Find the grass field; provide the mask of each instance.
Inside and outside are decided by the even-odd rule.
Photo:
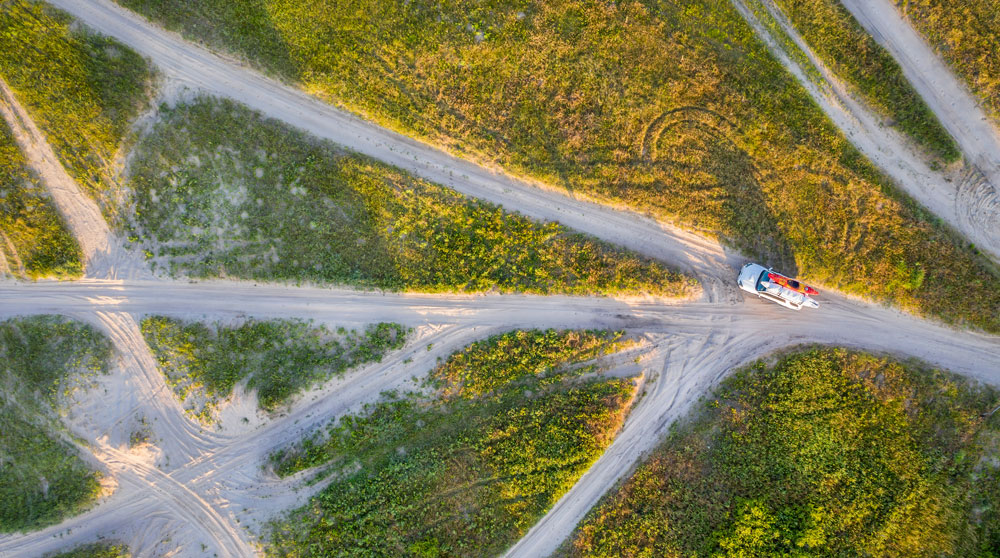
[[[1000,124],[1000,58],[997,54],[1000,41],[1000,0],[905,0],[899,4],[909,20],[929,41],[978,96],[983,99],[995,120]]]
[[[115,217],[114,190],[112,176],[114,159],[134,119],[146,104],[151,71],[143,58],[115,40],[90,32],[83,26],[72,23],[68,16],[40,2],[25,0],[5,0],[0,15],[0,73],[46,135],[63,164],[83,188],[100,203],[106,216]]]
[[[307,136],[231,102],[203,98],[191,104],[164,110],[161,122],[139,142],[130,170],[136,239],[143,241],[155,264],[190,276],[230,276],[269,280],[302,280],[395,290],[480,292],[485,291],[586,294],[613,293],[688,296],[698,291],[695,282],[656,263],[553,224],[540,225],[489,204],[469,200],[451,190],[415,178],[403,172]]]
[[[971,246],[907,199],[865,160],[831,124],[796,81],[778,64],[727,0],[647,0],[619,3],[567,0],[555,2],[496,0],[485,2],[412,0],[403,4],[376,0],[299,2],[284,0],[211,0],[195,3],[172,0],[117,0],[122,4],[220,48],[247,56],[274,73],[300,83],[303,88],[390,127],[587,196],[629,207],[721,237],[749,256],[815,282],[896,304],[910,310],[1000,332],[1000,282],[995,271]]]
[[[392,394],[357,415],[343,417],[326,431],[272,457],[278,474],[286,475],[311,467],[322,466],[324,475],[334,475],[333,481],[302,508],[274,524],[268,555],[288,557],[376,556],[475,557],[497,555],[536,522],[608,446],[622,423],[635,389],[631,379],[601,377],[591,359],[627,346],[618,333],[594,331],[516,331],[480,341],[455,354],[431,372],[426,384],[428,394]]]
[[[1000,501],[1000,472],[997,458],[1000,417],[983,418],[1000,400],[997,390],[971,385],[966,380],[910,362],[904,363],[841,349],[817,348],[784,355],[773,365],[759,363],[727,379],[697,416],[676,430],[627,481],[592,510],[562,554],[577,557],[700,556],[856,556],[905,557],[964,556],[985,558],[995,556],[1000,539],[997,511]]]
[[[99,491],[98,476],[83,462],[63,431],[56,414],[58,401],[89,375],[106,373],[111,352],[110,343],[91,327],[54,316],[39,316],[6,320],[0,323],[0,407],[0,532],[26,531],[52,524],[79,512],[93,500]]]
[[[256,390],[260,408],[272,411],[284,405],[296,394],[347,370],[371,362],[378,362],[389,351],[402,347],[409,332],[402,325],[387,323],[374,324],[362,332],[340,329],[336,332],[298,320],[249,321],[238,326],[189,322],[153,315],[142,320],[141,329],[168,382],[188,410],[203,421],[210,422],[219,401],[229,396],[236,384],[245,381],[248,388]]]
[[[46,554],[41,558],[131,558],[132,554],[126,545],[98,543],[79,546],[69,551],[52,554]]]
[[[0,122],[0,256],[5,262],[10,274],[18,277],[35,279],[43,277],[73,278],[82,275],[82,253],[43,187],[26,167],[26,163],[6,123]],[[5,269],[0,264],[0,276],[4,275]]]
[[[941,162],[949,163],[959,159],[961,155],[957,145],[904,76],[900,67],[886,50],[877,44],[838,0],[774,0],[817,55],[840,77],[849,83],[874,108]]]

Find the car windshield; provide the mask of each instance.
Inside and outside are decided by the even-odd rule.
[[[768,271],[767,270],[763,270],[760,275],[756,283],[755,287],[757,291],[764,291],[765,287],[762,284],[764,279],[767,275]]]

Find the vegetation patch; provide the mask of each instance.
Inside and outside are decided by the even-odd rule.
[[[857,90],[869,104],[938,159],[947,164],[962,157],[957,145],[906,78],[893,57],[872,38],[838,0],[773,0],[784,12],[811,48],[834,72]]]
[[[700,415],[674,432],[629,479],[591,512],[564,553],[573,556],[880,556],[885,557],[994,556],[1000,540],[996,512],[1000,499],[997,447],[1000,419],[989,414],[999,400],[997,391],[913,362],[901,362],[842,349],[818,348],[783,356],[774,366],[760,362],[725,381]]]
[[[695,282],[656,263],[553,224],[539,224],[486,203],[470,200],[449,189],[420,180],[401,171],[319,141],[229,101],[201,98],[192,104],[162,111],[162,120],[140,143],[130,169],[136,227],[135,240],[143,239],[153,260],[191,276],[231,276],[270,280],[305,280],[398,290],[483,292],[493,290],[537,293],[690,295],[698,290]]]
[[[129,130],[131,123],[147,103],[147,90],[152,71],[143,58],[117,41],[90,31],[63,13],[43,3],[26,0],[5,0],[0,15],[0,73],[46,135],[49,142],[69,173],[100,203],[106,216],[114,217],[114,204],[108,202],[107,196],[113,193],[112,180],[114,158]]]
[[[404,326],[392,323],[378,323],[361,332],[339,328],[335,333],[324,326],[296,320],[249,321],[239,326],[184,321],[153,315],[142,320],[141,329],[169,384],[188,410],[205,422],[211,421],[219,401],[229,396],[237,382],[246,381],[247,388],[256,389],[260,408],[272,411],[285,404],[294,395],[345,371],[369,362],[379,362],[386,353],[402,347],[409,332]]]
[[[1000,42],[1000,4],[995,0],[907,0],[899,5],[911,24],[924,34],[940,55],[949,62],[953,70],[965,80],[973,91],[985,102],[995,119],[1000,123],[1000,59],[997,55],[997,46]]]
[[[6,273],[19,277],[35,279],[43,277],[72,278],[82,275],[82,253],[53,204],[45,189],[27,168],[26,162],[13,137],[10,128],[4,123],[0,123],[0,276]]]
[[[389,394],[357,415],[344,416],[325,431],[273,456],[275,471],[284,476],[315,466],[335,479],[306,505],[274,525],[269,555],[290,557],[371,556],[495,556],[514,542],[566,492],[609,444],[622,423],[636,388],[631,378],[610,378],[597,374],[599,367],[592,359],[626,346],[619,331],[531,331],[508,332],[468,346],[431,372],[425,383],[426,393]]]
[[[52,554],[47,554],[42,558],[131,558],[132,554],[126,545],[120,544],[96,543],[79,546],[69,551]]]
[[[404,5],[379,0],[295,2],[287,0],[117,0],[121,4],[216,47],[236,51],[308,90],[387,126],[595,199],[630,207],[719,237],[761,262],[824,285],[894,303],[911,310],[1000,332],[1000,281],[988,262],[963,240],[908,199],[853,148],[726,0],[641,0],[622,2],[515,0],[465,1],[411,0]]]
[[[26,531],[52,524],[79,512],[95,498],[99,491],[99,474],[92,471],[80,457],[59,424],[57,413],[57,402],[88,376],[107,372],[111,349],[109,341],[91,327],[54,316],[38,316],[0,321],[0,424],[2,428],[0,439],[0,532]]]

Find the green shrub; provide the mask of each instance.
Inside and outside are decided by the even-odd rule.
[[[324,327],[297,320],[250,321],[239,326],[208,325],[198,322],[187,322],[160,316],[142,319],[141,329],[168,382],[182,401],[202,420],[209,421],[218,400],[229,396],[237,383],[246,380],[248,388],[256,389],[260,408],[271,411],[284,404],[297,393],[352,368],[371,362],[378,362],[389,351],[400,348],[405,342],[409,330],[399,324],[381,323],[371,325],[363,332],[341,330],[336,334]]]
[[[997,420],[982,416],[997,405],[998,392],[939,371],[842,349],[816,348],[784,356],[772,367],[760,362],[725,381],[699,416],[675,431],[623,485],[608,496],[581,524],[571,546],[563,550],[572,556],[989,556],[1000,532],[994,519],[998,499]]]
[[[127,546],[118,544],[96,543],[93,544],[81,545],[69,551],[52,554],[47,554],[42,558],[131,558],[132,555]]]
[[[592,331],[579,332],[514,331],[471,345],[431,372],[426,384],[432,394],[392,394],[356,415],[344,416],[326,431],[272,456],[277,471],[284,476],[317,465],[335,479],[305,506],[274,524],[269,556],[486,556],[498,554],[522,535],[568,490],[610,443],[621,424],[635,389],[630,379],[598,377],[590,359],[621,347],[620,333]]]
[[[110,343],[93,328],[52,315],[0,321],[0,383],[4,397],[0,399],[0,423],[4,432],[0,439],[0,532],[32,530],[54,523],[77,513],[94,500],[99,491],[98,475],[87,466],[61,430],[55,410],[58,400],[72,389],[79,377],[106,372],[111,352]]]
[[[401,171],[317,141],[232,102],[201,98],[192,105],[163,110],[161,122],[141,141],[131,167],[136,234],[147,242],[154,261],[193,276],[232,276],[259,279],[309,280],[397,290],[481,292],[485,291],[584,294],[654,294],[668,296],[691,296],[697,283],[650,260],[570,231],[554,223],[541,225],[490,204],[470,200],[446,188],[419,180]]]
[[[44,188],[27,169],[26,162],[6,124],[0,123],[0,250],[12,274],[25,278],[37,279],[42,277],[73,278],[82,275],[82,253]]]

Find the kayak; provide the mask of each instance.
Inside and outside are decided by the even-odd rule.
[[[794,291],[808,295],[817,295],[820,293],[814,288],[798,281],[773,272],[768,272],[768,278],[770,281]]]

